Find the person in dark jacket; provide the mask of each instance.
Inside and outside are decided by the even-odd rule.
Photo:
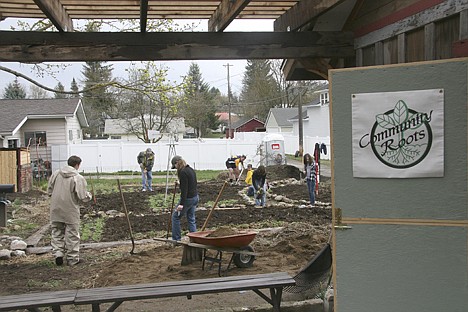
[[[308,153],[306,153],[303,158],[305,176],[308,189],[310,204],[313,205],[315,204],[315,198],[316,174],[316,165],[314,160],[312,156]]]
[[[141,151],[137,157],[137,161],[141,169],[142,177],[142,191],[145,192],[146,190],[151,191],[152,191],[152,169],[154,165],[155,154],[154,153],[151,149],[152,148],[147,148],[146,151]]]
[[[180,220],[182,216],[186,215],[188,223],[189,232],[196,232],[196,220],[195,213],[199,200],[197,185],[197,179],[195,171],[189,166],[181,156],[177,155],[171,159],[172,169],[177,169],[177,173],[181,192],[179,201],[172,214],[172,239],[176,241],[181,241],[181,233]]]
[[[265,166],[261,165],[256,169],[254,171],[252,177],[252,184],[254,188],[255,192],[255,205],[265,207],[266,201],[267,182],[266,181],[266,171]]]

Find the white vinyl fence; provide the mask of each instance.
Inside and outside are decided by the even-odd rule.
[[[155,152],[155,160],[154,171],[166,171],[174,150],[186,160],[189,165],[198,170],[220,170],[225,169],[225,161],[233,155],[247,155],[245,164],[252,163],[256,168],[262,159],[258,149],[266,133],[236,133],[236,139],[184,139],[174,143],[171,150],[169,142],[160,142],[153,144],[118,142],[111,140],[91,140],[83,141],[83,144],[52,146],[52,171],[64,166],[69,156],[76,155],[83,159],[80,171],[91,172],[100,172],[139,171],[137,160],[137,155],[149,147]],[[315,143],[325,143],[329,148],[329,138],[320,138],[304,137],[304,152],[313,153]],[[294,154],[298,148],[298,137],[285,136],[285,154]],[[321,155],[321,159],[329,159],[329,151],[326,155]]]

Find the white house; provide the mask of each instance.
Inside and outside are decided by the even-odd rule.
[[[328,90],[319,91],[320,95],[319,99],[307,105],[303,106],[302,121],[303,119],[303,132],[304,136],[319,137],[330,137],[329,105],[329,95]],[[297,113],[294,117],[288,120],[293,123],[293,132],[295,135],[299,135],[299,117]]]
[[[270,108],[265,124],[266,132],[271,133],[293,133],[293,124],[290,120],[295,117],[298,113],[298,108]]]
[[[105,119],[105,125],[104,134],[108,135],[110,140],[116,140],[135,143],[141,141],[137,136],[130,131],[131,125],[139,125],[140,121],[136,118],[132,118],[131,120],[121,119]],[[182,139],[184,134],[186,131],[185,122],[184,118],[180,117],[176,117],[171,120],[167,126],[167,130],[162,133],[162,140],[167,140],[171,134],[176,135],[177,139]],[[154,135],[156,138],[160,136],[160,134],[154,131]],[[141,127],[136,126],[138,131]],[[149,121],[149,116],[145,118]]]
[[[8,100],[4,99],[0,100],[0,147],[7,147],[11,148],[24,147],[32,148],[37,146],[46,147],[51,145],[78,144],[82,143],[82,128],[89,126],[82,106],[81,99],[77,98],[71,98],[69,99],[28,99]]]

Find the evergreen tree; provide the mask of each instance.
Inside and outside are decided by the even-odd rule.
[[[19,83],[17,77],[15,80],[7,85],[4,90],[3,97],[5,99],[25,99],[26,97],[26,92],[24,87]]]
[[[214,100],[216,93],[211,91],[208,83],[204,82],[199,66],[195,63],[191,63],[187,74],[188,82],[188,87],[186,92],[187,104],[184,108],[184,116],[186,124],[194,128],[198,137],[205,136],[208,132],[209,129],[215,129],[219,126],[218,118],[216,115],[216,108]]]
[[[89,128],[85,130],[88,135],[101,137],[103,134],[105,119],[111,114],[113,109],[115,106],[115,100],[112,95],[107,84],[112,81],[112,65],[105,65],[107,62],[94,61],[85,63],[82,73],[84,77],[84,89],[89,90],[83,93],[83,104],[89,123]],[[98,31],[100,26],[96,23],[90,22],[86,27],[86,31],[91,32]]]
[[[240,97],[244,108],[244,115],[247,117],[255,117],[261,120],[265,121],[270,108],[277,106],[281,104],[281,96],[278,83],[273,76],[271,70],[271,64],[269,60],[247,60],[246,71],[245,71],[242,83],[242,89]]]
[[[62,82],[58,82],[57,86],[53,89],[60,92],[55,92],[55,98],[58,99],[62,98],[67,98],[67,95],[63,93],[61,93],[65,91],[64,85],[60,83]]]
[[[75,79],[76,78],[73,78],[70,86],[70,90],[73,92],[75,92],[78,94],[73,94],[69,96],[71,97],[79,97],[79,94],[77,93],[79,90],[78,84],[77,83]]]

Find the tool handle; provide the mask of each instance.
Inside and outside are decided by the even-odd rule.
[[[217,197],[215,202],[214,202],[213,206],[210,211],[207,217],[207,218],[204,223],[202,229],[201,227],[201,231],[204,231],[213,212],[224,190],[228,182],[226,181],[225,181]]]

